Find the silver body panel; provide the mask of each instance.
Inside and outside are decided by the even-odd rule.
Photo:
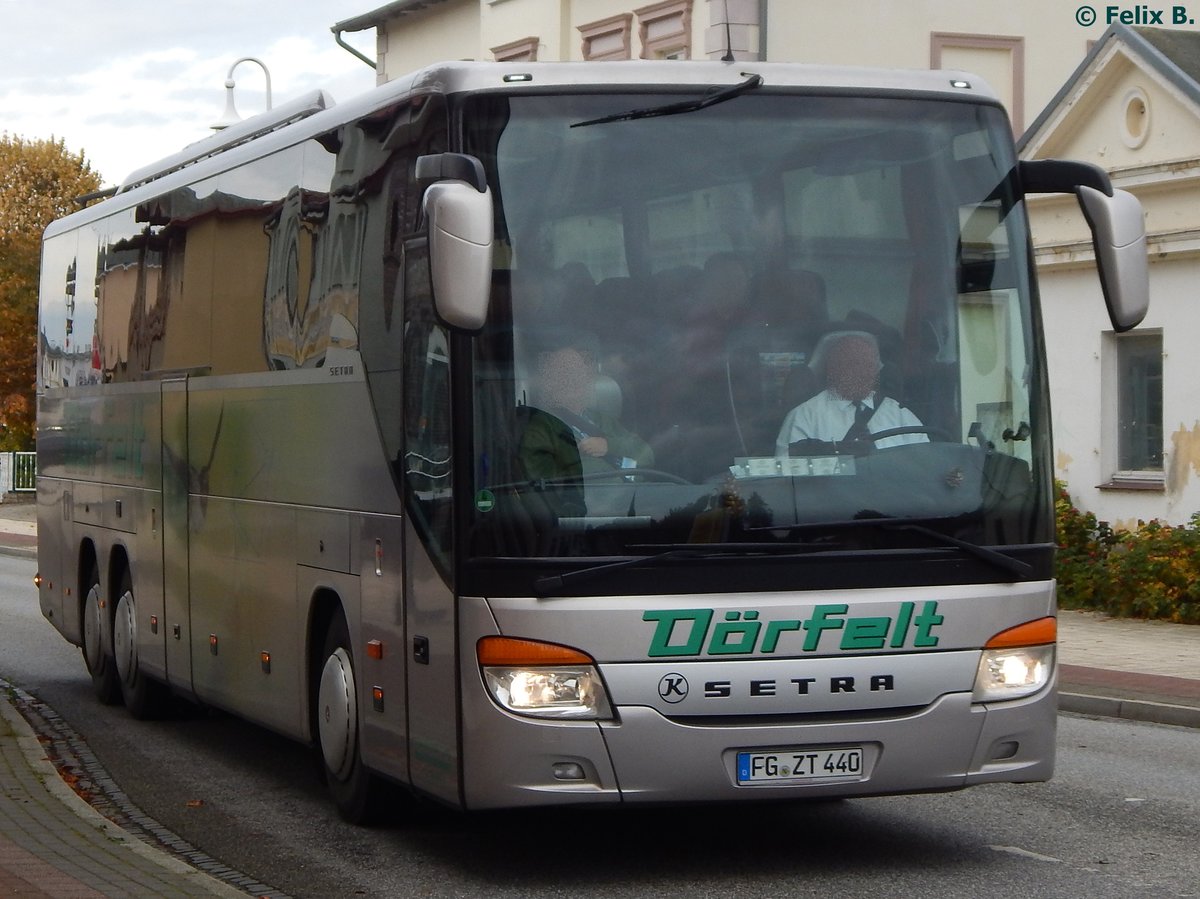
[[[1028,699],[999,703],[973,703],[971,693],[982,644],[995,632],[1053,612],[1052,584],[755,595],[462,600],[461,659],[465,804],[472,809],[558,803],[745,801],[949,790],[989,781],[1040,781],[1052,776],[1057,707],[1055,683]],[[655,624],[642,619],[647,611],[667,608],[756,609],[763,619],[806,618],[820,605],[844,604],[848,616],[885,617],[910,599],[936,603],[943,622],[936,627],[939,643],[932,651],[840,652],[835,644],[819,653],[772,658],[759,652],[731,658],[647,659]],[[597,723],[537,721],[504,711],[491,701],[472,656],[475,640],[491,633],[569,644],[595,656],[614,707],[615,720]],[[738,751],[863,747],[864,774],[831,781],[781,785],[738,785],[735,770]],[[665,678],[681,676],[689,682],[686,699],[665,702],[659,689]],[[587,777],[571,783],[556,778],[554,764],[580,764]],[[705,686],[723,685],[706,698]]]

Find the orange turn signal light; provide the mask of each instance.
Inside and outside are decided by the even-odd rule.
[[[557,665],[594,665],[592,657],[576,649],[552,643],[516,638],[489,636],[480,639],[477,644],[477,656],[481,666],[519,667]]]
[[[1000,632],[987,641],[985,648],[991,649],[999,648],[1040,645],[1055,643],[1057,639],[1057,620],[1053,615],[1027,622]]]

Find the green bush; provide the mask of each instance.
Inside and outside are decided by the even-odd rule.
[[[1185,623],[1200,623],[1200,520],[1194,514],[1187,525],[1171,526],[1155,521],[1140,524],[1135,531],[1123,533],[1120,540],[1110,550],[1105,561],[1104,607],[1110,614],[1129,617],[1152,618]]]
[[[1106,522],[1098,521],[1093,513],[1081,511],[1075,507],[1064,483],[1056,481],[1055,504],[1058,548],[1056,562],[1057,593],[1059,605],[1064,608],[1077,609],[1101,609],[1104,590],[1105,558],[1117,537]]]
[[[1074,506],[1064,484],[1056,484],[1056,519],[1058,538],[1057,575],[1059,605],[1064,608],[1095,609],[1115,616],[1149,618],[1186,623],[1200,623],[1200,513],[1194,514],[1187,525],[1171,526],[1158,521],[1142,522],[1132,531],[1116,531],[1090,513],[1082,512]]]

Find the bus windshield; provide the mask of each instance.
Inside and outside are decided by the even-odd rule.
[[[906,547],[936,537],[991,548],[1051,542],[1048,413],[1030,281],[1028,227],[1011,175],[1015,162],[1010,125],[999,107],[916,97],[853,97],[774,92],[764,85],[710,105],[680,104],[681,94],[476,95],[467,99],[465,149],[483,162],[495,195],[497,245],[489,321],[471,341],[472,418],[469,436],[474,483],[463,492],[470,556],[491,558],[628,557],[711,543],[728,549],[812,546]]]

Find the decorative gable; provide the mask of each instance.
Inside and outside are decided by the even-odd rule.
[[[1073,75],[1017,144],[1022,158],[1067,158],[1092,162],[1109,172],[1115,186],[1134,192],[1144,205],[1151,256],[1200,252],[1200,85],[1191,73],[1200,73],[1200,33],[1114,26],[1106,32]],[[1039,267],[1090,264],[1092,257],[1089,234],[1072,196],[1037,196],[1029,200]]]

